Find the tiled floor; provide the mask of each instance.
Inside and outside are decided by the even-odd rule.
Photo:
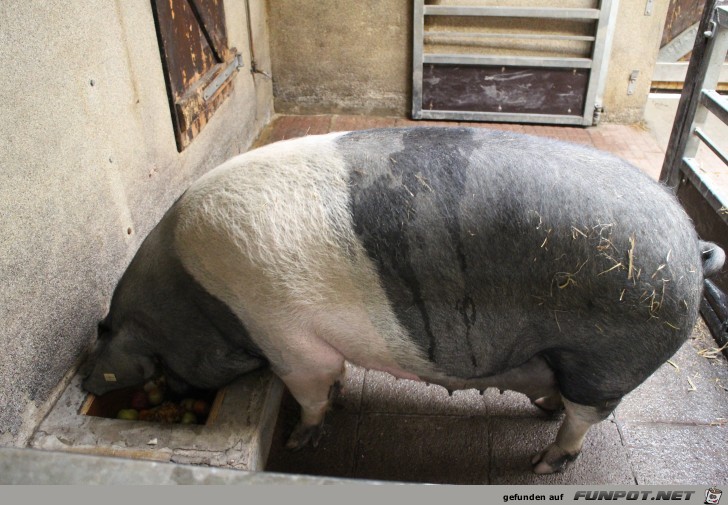
[[[299,414],[293,398],[285,396],[266,470],[304,474],[403,481],[474,484],[515,484],[648,485],[659,484],[726,485],[728,477],[728,365],[721,354],[709,352],[716,346],[702,321],[691,338],[674,357],[641,386],[626,397],[613,416],[590,430],[582,454],[565,473],[539,477],[531,472],[530,456],[552,440],[562,417],[546,417],[521,394],[489,390],[482,396],[475,390],[457,391],[451,396],[439,386],[392,378],[383,373],[350,367],[343,393],[339,396],[327,418],[324,435],[319,446],[291,453],[282,447]],[[664,154],[648,130],[634,126],[604,125],[589,129],[562,127],[474,124],[478,126],[513,130],[588,144],[621,155],[657,179]],[[455,125],[459,123],[417,122],[394,118],[350,116],[279,116],[262,134],[257,145],[304,135],[365,128],[431,124]]]

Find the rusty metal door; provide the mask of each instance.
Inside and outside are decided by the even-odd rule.
[[[724,125],[728,124],[728,100],[716,91],[722,66],[728,52],[728,0],[707,0],[697,32],[678,108],[661,174],[660,180],[673,188],[682,204],[692,219],[701,238],[715,242],[728,252],[728,184],[721,183],[721,174],[728,181],[728,152],[725,147],[728,138],[719,138],[710,134],[704,126],[710,115]],[[718,343],[724,346],[728,341],[728,269],[724,268],[723,272],[705,283],[705,298],[701,306],[701,311]],[[714,175],[705,165],[717,161],[719,166]]]

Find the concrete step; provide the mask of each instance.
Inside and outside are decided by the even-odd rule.
[[[31,448],[53,451],[59,451],[167,462],[202,465],[258,472],[264,468],[284,388],[282,382],[269,371],[263,370],[249,374],[218,392],[219,408],[214,420],[205,425],[166,424],[115,419],[83,415],[80,411],[88,395],[81,387],[81,378],[76,375],[34,434],[29,443]]]
[[[310,485],[363,483],[359,481],[297,475],[241,471],[209,467],[126,459],[83,454],[71,454],[67,452],[50,452],[24,448],[0,448],[0,485],[75,485],[79,486],[102,485],[146,486],[151,485],[279,485],[301,484]],[[127,500],[134,500],[127,488],[124,492]],[[88,496],[86,488],[83,496]]]

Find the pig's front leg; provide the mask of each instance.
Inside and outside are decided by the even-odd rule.
[[[318,443],[325,415],[330,405],[331,394],[335,384],[342,379],[345,371],[344,357],[330,345],[314,336],[305,339],[304,351],[285,359],[285,364],[281,366],[273,366],[273,370],[278,374],[301,407],[301,416],[286,444],[287,449],[298,450],[310,443],[315,447]]]

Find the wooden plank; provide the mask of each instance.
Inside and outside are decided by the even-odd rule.
[[[216,420],[220,412],[225,397],[226,391],[226,387],[218,391],[210,408],[210,410],[205,423],[205,426],[209,426],[213,424]]]
[[[186,1],[178,2],[169,2],[169,0],[154,0],[155,20],[158,24],[158,35],[165,65],[165,72],[168,77],[172,95],[175,101],[179,99],[218,62],[211,48],[202,33],[194,13]]]
[[[215,54],[218,62],[222,62],[228,59],[228,45],[225,26],[225,18],[224,3],[220,0],[188,0],[197,20],[201,30],[211,48]]]

